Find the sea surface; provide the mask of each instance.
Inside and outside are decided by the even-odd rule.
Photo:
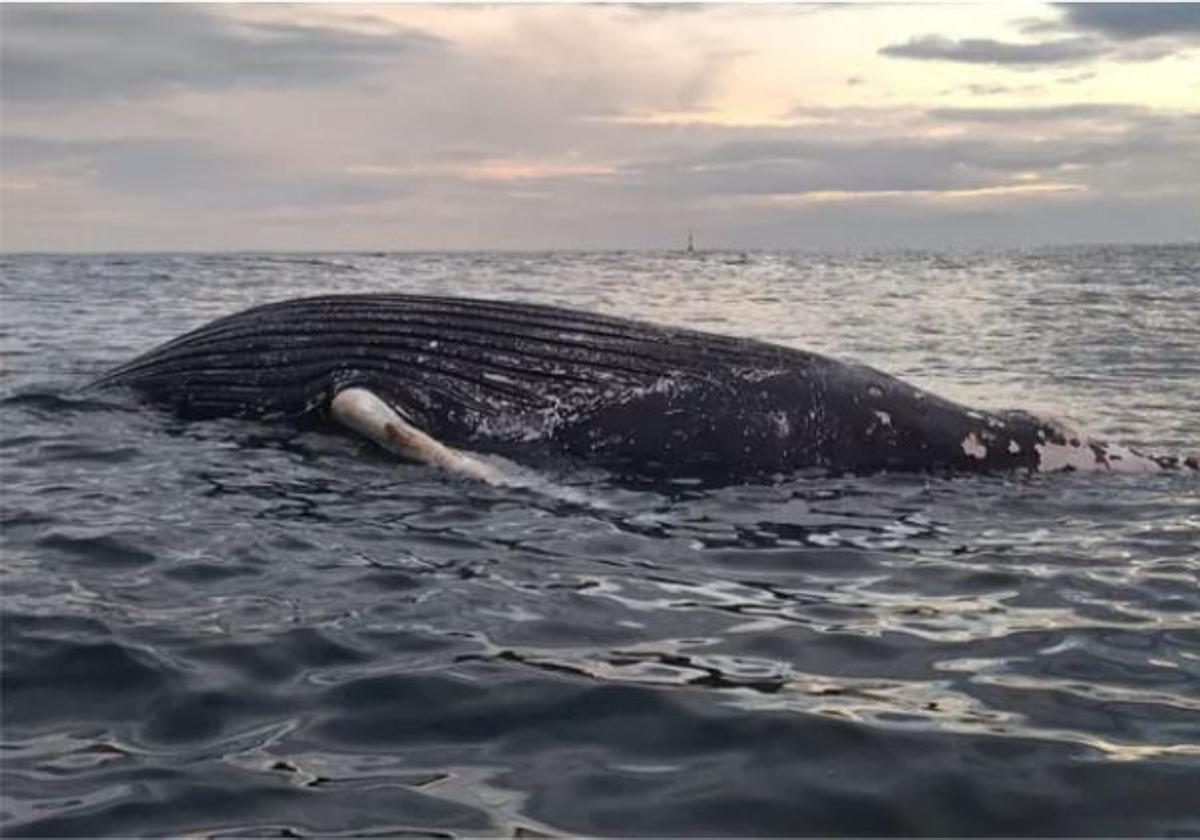
[[[1200,245],[941,252],[358,254],[7,256],[0,258],[0,603],[0,830],[7,836],[321,836],[1200,835],[1200,480],[1193,474],[795,477],[720,488],[686,482],[631,485],[579,464],[545,477],[567,493],[489,486],[398,461],[349,436],[232,420],[188,424],[138,406],[126,395],[78,390],[101,371],[207,320],[258,303],[312,293],[393,290],[532,300],[764,339],[871,364],[937,393],[984,407],[1049,409],[1119,442],[1175,454],[1200,451]]]

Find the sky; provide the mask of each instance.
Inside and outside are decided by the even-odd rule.
[[[701,247],[753,249],[1008,246],[1071,243],[1197,241],[1200,237],[1200,4],[444,5],[5,5],[0,6],[0,248],[5,251],[422,250],[656,249],[681,247],[692,228]]]

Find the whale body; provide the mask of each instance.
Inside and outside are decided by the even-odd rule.
[[[403,294],[323,295],[262,305],[211,322],[110,371],[93,385],[128,387],[185,418],[242,417],[285,422],[341,422],[388,445],[399,425],[444,446],[508,453],[531,447],[616,469],[676,476],[741,477],[816,468],[840,474],[883,471],[1144,470],[1178,465],[1178,459],[1148,456],[1097,441],[1062,423],[1021,411],[979,411],[939,397],[873,368],[775,344],[549,306],[512,302]],[[349,423],[338,396],[352,394],[374,400],[375,407]],[[394,412],[395,424],[370,419]]]

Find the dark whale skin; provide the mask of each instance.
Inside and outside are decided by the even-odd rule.
[[[976,472],[1038,468],[1038,446],[1049,440],[1069,445],[1061,430],[1025,412],[980,412],[927,393],[875,369],[769,343],[535,304],[404,294],[365,294],[310,297],[258,306],[208,323],[109,372],[93,385],[126,386],[185,418],[239,417],[324,423],[331,398],[344,387],[369,387],[424,431],[454,446],[505,452],[532,447],[611,467],[649,473],[734,477],[811,468],[854,473],[942,470]]]

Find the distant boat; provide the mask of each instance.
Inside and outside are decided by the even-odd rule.
[[[748,253],[743,251],[730,253],[726,252],[707,250],[702,252],[696,249],[694,229],[688,229],[687,242],[684,255],[703,260],[718,259],[725,264],[734,265],[741,265],[748,264],[750,260]]]

